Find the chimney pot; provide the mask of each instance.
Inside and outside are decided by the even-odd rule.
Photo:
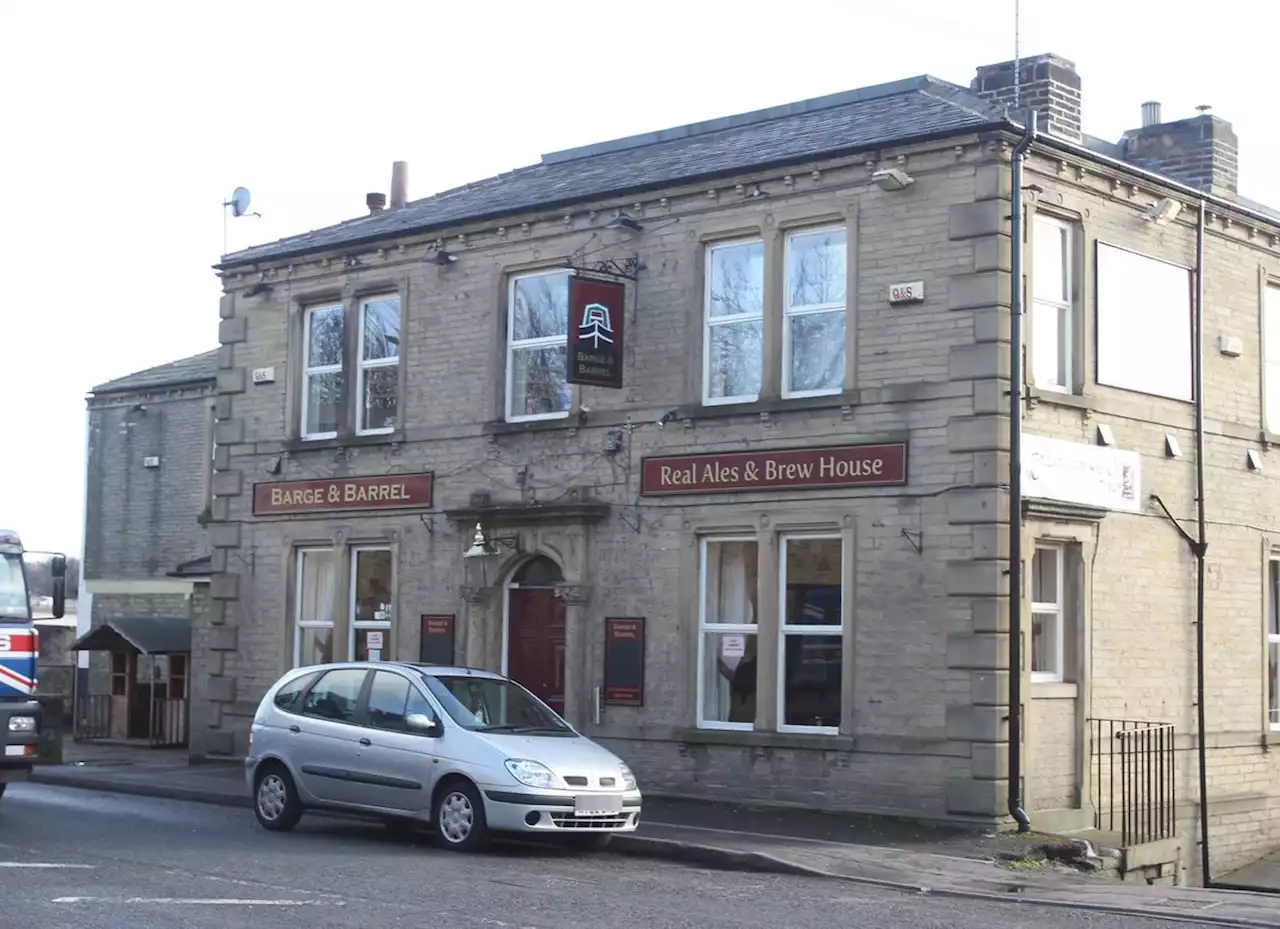
[[[1195,107],[1196,111],[1202,114],[1206,114],[1210,112],[1212,108],[1211,106],[1206,104],[1202,104]]]
[[[381,212],[386,208],[387,198],[385,194],[380,192],[371,192],[366,194],[366,204],[371,215],[377,214]]]
[[[404,207],[408,199],[408,166],[406,161],[395,161],[393,165],[390,201],[390,209],[395,210]]]
[[[1142,104],[1142,118],[1141,125],[1145,127],[1157,125],[1161,122],[1161,104],[1157,101],[1149,101]]]

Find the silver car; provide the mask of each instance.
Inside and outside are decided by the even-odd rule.
[[[636,831],[643,798],[630,768],[612,753],[580,734],[537,697],[510,679],[489,671],[394,662],[343,662],[300,668],[288,672],[265,694],[254,717],[245,765],[258,822],[269,831],[293,829],[306,809],[328,809],[376,816],[394,827],[431,823],[445,848],[478,850],[494,832],[560,837],[579,846],[601,847],[612,834]]]

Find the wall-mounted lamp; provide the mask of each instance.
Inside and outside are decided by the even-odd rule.
[[[611,219],[606,225],[606,229],[619,230],[623,230],[635,234],[637,234],[643,231],[643,224],[638,220],[621,210],[617,210]]]
[[[902,190],[914,183],[914,178],[899,168],[885,168],[875,171],[871,178],[882,191],[893,192]]]
[[[493,537],[486,537],[482,525],[478,521],[476,525],[472,543],[464,554],[464,558],[468,559],[481,558],[499,554],[502,547],[515,551],[519,551],[519,539],[515,536],[503,538]]]
[[[1160,227],[1167,226],[1179,215],[1182,209],[1182,203],[1167,197],[1152,203],[1148,211],[1142,214],[1142,219]]]
[[[1115,441],[1113,432],[1111,428],[1108,424],[1098,424],[1096,431],[1096,441],[1098,445],[1105,446],[1113,446]]]
[[[434,245],[429,248],[427,255],[423,259],[438,266],[446,267],[457,261],[457,257],[449,252],[441,245]]]
[[[1173,434],[1165,434],[1165,455],[1169,458],[1179,458],[1182,454],[1178,440]]]
[[[269,296],[272,291],[272,286],[263,282],[259,282],[254,284],[245,291],[244,296],[248,298],[264,294]]]
[[[1253,449],[1248,449],[1246,462],[1249,470],[1254,471],[1262,471],[1262,461],[1261,456],[1257,450]]]

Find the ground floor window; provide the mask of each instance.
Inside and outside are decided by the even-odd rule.
[[[362,547],[351,550],[350,578],[349,653],[355,661],[380,660],[390,649],[391,627],[392,554],[389,548]]]
[[[297,551],[296,579],[294,667],[326,663],[333,660],[333,635],[341,553],[332,549],[301,549]]]
[[[1267,681],[1268,717],[1270,728],[1280,730],[1280,553],[1269,558],[1268,571]]]
[[[837,535],[782,535],[779,539],[779,557],[762,568],[756,538],[702,538],[700,545],[700,571],[697,718],[699,727],[750,730],[756,725],[758,698],[776,701],[778,730],[838,733],[842,717],[842,673],[844,642],[844,597],[843,540]],[[759,623],[760,570],[770,571],[780,593],[776,625],[770,622],[765,632]],[[777,670],[776,685],[762,695],[758,664],[760,638],[765,635],[776,640]]]
[[[392,550],[388,547],[368,545],[341,549],[301,548],[297,550],[295,610],[294,667],[333,662],[341,649],[342,638],[335,650],[335,631],[340,636],[345,632],[346,657],[355,660],[379,660],[390,652],[393,621],[392,606],[393,574]],[[340,588],[344,570],[347,583],[344,594]],[[345,628],[337,622],[345,611]],[[345,595],[345,608],[340,602]]]
[[[1039,682],[1062,682],[1065,674],[1064,648],[1066,607],[1065,586],[1065,546],[1042,542],[1036,545],[1031,569],[1032,595],[1031,612],[1032,616],[1031,659],[1032,680]]]

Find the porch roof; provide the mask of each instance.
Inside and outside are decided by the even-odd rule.
[[[111,619],[82,636],[71,648],[76,651],[133,651],[141,654],[154,655],[191,652],[191,623],[188,617],[121,617]]]

